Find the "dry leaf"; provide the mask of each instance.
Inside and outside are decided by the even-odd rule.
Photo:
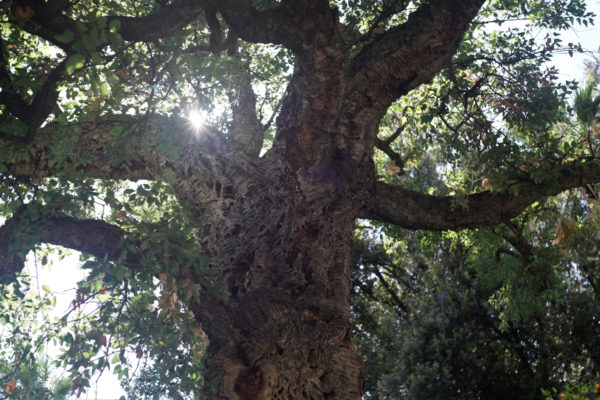
[[[486,178],[482,178],[481,182],[481,186],[484,188],[489,190],[491,187],[491,186],[488,179]]]

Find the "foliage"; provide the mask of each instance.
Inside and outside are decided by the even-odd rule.
[[[358,249],[355,258],[353,304],[353,315],[356,331],[354,342],[367,361],[366,399],[489,399],[510,397],[516,399],[585,398],[594,394],[593,378],[600,368],[597,352],[600,329],[597,317],[600,307],[597,254],[599,223],[596,198],[597,185],[533,203],[519,218],[495,227],[454,233],[414,232],[383,224],[366,224],[356,233],[369,244]],[[390,178],[443,195],[455,190],[457,172],[440,179],[435,166],[447,158],[442,152],[428,152],[409,172],[419,169],[419,180],[388,174]],[[581,111],[575,113],[562,134],[579,133],[596,120],[581,118]],[[588,85],[586,91],[576,93],[575,102],[581,104],[581,97],[589,98],[595,87]],[[554,389],[554,398],[548,388],[562,388],[562,393]]]
[[[68,379],[52,378],[52,369],[48,360],[41,359],[34,362],[30,358],[30,363],[22,365],[16,376],[17,380],[10,380],[6,386],[4,393],[0,394],[0,398],[23,400],[29,399],[52,400],[65,400],[71,390],[71,383]]]
[[[64,315],[56,317],[51,308],[56,302],[55,296],[50,295],[51,287],[44,286],[42,295],[30,290],[29,280],[21,280],[3,288],[4,324],[11,328],[4,335],[7,341],[2,347],[19,356],[9,359],[17,370],[21,361],[32,359],[36,353],[44,351],[43,343],[50,341],[61,346],[62,355],[58,357],[59,364],[70,372],[70,392],[79,395],[88,387],[93,376],[109,369],[127,384],[133,374],[143,375],[154,370],[153,390],[177,399],[201,385],[201,375],[196,372],[201,367],[206,341],[197,339],[203,335],[195,325],[189,311],[182,307],[177,295],[190,296],[202,290],[216,290],[207,279],[204,284],[187,282],[192,273],[208,277],[211,273],[203,269],[206,262],[193,239],[198,227],[187,224],[187,211],[174,202],[168,188],[158,183],[145,183],[136,185],[88,181],[78,182],[79,193],[72,192],[74,183],[61,180],[49,180],[38,183],[46,190],[34,190],[28,194],[30,224],[49,216],[47,206],[44,211],[31,208],[32,204],[45,204],[73,216],[87,217],[100,213],[107,213],[110,220],[131,230],[131,235],[139,240],[139,248],[124,247],[117,262],[96,259],[85,254],[81,256],[81,269],[89,271],[84,280],[80,282],[70,308]],[[123,265],[126,256],[144,250],[143,264],[150,266],[148,270],[132,271]],[[45,267],[52,252],[42,252],[37,255],[38,265]],[[46,320],[35,324],[35,315],[42,312]],[[23,185],[14,185],[15,197],[19,198]],[[33,326],[22,323],[32,319]],[[162,282],[155,276],[164,277]]]
[[[0,382],[4,391],[0,394],[0,398],[56,400],[64,399],[70,391],[72,385],[68,379],[53,377],[54,369],[45,355],[47,341],[48,329],[52,329],[51,319],[49,315],[56,300],[55,296],[51,296],[45,287],[40,293],[39,288],[32,288],[28,278],[22,278],[19,282],[9,287],[3,287],[0,293],[3,306],[0,316],[0,322],[2,329],[0,336]]]
[[[502,399],[509,392],[514,399],[542,399],[542,389],[561,387],[568,383],[587,382],[600,368],[597,352],[599,328],[597,320],[600,298],[589,285],[590,280],[559,270],[553,280],[555,287],[542,289],[552,293],[541,297],[536,286],[521,286],[518,292],[512,292],[511,286],[524,280],[501,273],[502,259],[516,257],[500,253],[499,259],[484,251],[489,242],[477,241],[477,232],[465,232],[453,237],[436,234],[418,234],[397,231],[389,251],[376,244],[358,259],[354,279],[363,283],[357,284],[353,299],[356,330],[355,343],[366,359],[368,374],[366,398],[377,399],[476,399]],[[576,262],[558,258],[554,263]],[[500,295],[504,296],[505,303],[494,301]],[[490,269],[496,272],[490,281]],[[478,259],[487,260],[482,266]],[[379,259],[371,254],[379,252]],[[521,311],[517,316],[512,310]]]
[[[561,399],[578,400],[593,400],[598,398],[600,394],[600,384],[597,376],[596,379],[581,385],[569,385],[564,392],[558,393],[556,389],[550,390],[544,390],[545,400]]]

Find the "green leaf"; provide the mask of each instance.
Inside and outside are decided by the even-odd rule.
[[[90,56],[92,63],[97,64],[101,64],[105,62],[105,60],[103,56],[98,52],[92,52]]]
[[[70,43],[75,39],[75,35],[74,34],[70,29],[66,29],[63,33],[56,35],[55,34],[55,39],[61,42],[66,44]]]
[[[116,33],[120,28],[121,27],[121,23],[120,20],[116,19],[112,19],[109,23],[109,28],[110,32]]]
[[[69,74],[73,72],[74,70],[79,69],[83,67],[85,58],[82,54],[76,54],[70,57],[69,57],[66,63],[66,72]]]
[[[81,22],[77,22],[75,25],[76,29],[79,33],[83,33],[87,31],[88,30],[87,26],[83,23]]]
[[[96,22],[99,28],[103,28],[106,27],[107,22],[107,18],[105,17],[100,17],[98,18],[97,18]]]
[[[108,96],[108,95],[110,91],[110,87],[108,83],[107,81],[101,83],[99,90],[100,88],[100,93],[104,96]]]

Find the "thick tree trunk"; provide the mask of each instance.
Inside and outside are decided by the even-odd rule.
[[[77,132],[78,144],[68,144],[83,162],[77,163],[77,173],[99,178],[160,180],[170,183],[179,199],[197,213],[203,232],[203,252],[210,257],[218,282],[230,293],[225,299],[212,296],[190,300],[189,306],[209,338],[206,372],[208,386],[201,398],[234,400],[265,399],[360,399],[364,374],[360,358],[349,342],[350,245],[354,219],[360,215],[415,227],[428,223],[430,228],[443,229],[473,225],[471,210],[487,215],[487,204],[492,195],[481,195],[477,204],[456,211],[452,200],[408,193],[378,182],[372,159],[380,119],[395,100],[433,77],[454,53],[468,25],[484,2],[480,0],[461,0],[459,6],[447,0],[423,1],[406,22],[379,33],[372,32],[361,40],[349,40],[350,31],[327,1],[283,1],[260,12],[244,0],[193,2],[183,0],[142,18],[121,17],[120,35],[124,41],[147,41],[169,34],[203,14],[210,19],[211,39],[222,34],[220,24],[228,24],[228,35],[253,43],[273,43],[291,50],[295,58],[294,73],[278,115],[275,142],[264,158],[257,157],[263,147],[264,129],[257,114],[250,75],[224,80],[231,90],[233,121],[228,136],[206,130],[189,135],[183,129],[160,118],[144,118],[140,128],[118,137],[119,159],[114,156],[113,128],[129,124],[129,119],[115,118],[85,124],[86,133]],[[53,176],[65,173],[51,155],[54,136],[51,127],[31,143],[37,157],[19,157],[6,168],[15,175]],[[72,45],[56,40],[56,33],[77,25],[59,10],[40,3],[26,29],[51,41],[70,54]],[[62,73],[58,72],[31,106],[6,92],[8,110],[35,128],[53,108],[41,99],[59,96],[55,89]],[[97,228],[96,245],[91,247],[99,257],[125,232],[106,223]],[[83,245],[46,230],[47,241],[83,249]],[[441,203],[443,211],[417,222],[414,215],[427,216]],[[165,133],[176,130],[178,134],[166,138],[173,148],[164,153]],[[78,221],[62,218],[61,222],[72,228]],[[220,13],[223,21],[217,21],[215,11]],[[87,221],[81,229],[93,226]]]
[[[215,182],[215,195],[209,219],[204,221],[206,251],[217,269],[223,272],[222,278],[230,293],[227,299],[198,305],[194,310],[210,340],[207,358],[206,376],[208,387],[202,399],[361,399],[364,376],[362,361],[349,341],[350,240],[355,212],[343,180],[333,167],[322,165],[315,165],[292,172],[281,163],[271,159],[262,161],[253,173],[232,184]]]

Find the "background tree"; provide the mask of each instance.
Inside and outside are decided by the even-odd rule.
[[[555,82],[556,70],[543,65],[562,44],[551,31],[591,21],[581,1],[430,0],[426,1],[188,1],[67,1],[15,0],[2,3],[0,160],[4,224],[0,230],[0,274],[3,283],[19,292],[24,256],[43,242],[82,251],[89,275],[80,285],[70,314],[58,321],[56,334],[64,348],[62,360],[72,372],[72,392],[85,390],[93,373],[111,366],[124,379],[137,367],[124,355],[129,348],[172,396],[201,396],[207,399],[359,399],[363,394],[365,375],[361,358],[350,342],[351,245],[356,218],[366,218],[412,229],[453,230],[494,225],[521,258],[514,281],[522,275],[539,291],[549,287],[548,262],[538,262],[515,218],[530,205],[566,190],[600,182],[596,137],[564,128],[564,97],[574,85]],[[423,173],[437,176],[446,185],[422,190]],[[515,19],[527,22],[498,30],[497,23]],[[534,40],[533,30],[545,30],[541,41]],[[537,246],[546,261],[554,252]],[[143,381],[131,389],[148,393]],[[85,306],[94,300],[94,312]],[[562,51],[577,51],[571,44]]]
[[[16,378],[14,381],[14,389],[8,390],[11,387],[10,380],[7,388],[0,394],[1,398],[20,400],[36,399],[45,400],[62,400],[67,399],[71,389],[71,384],[70,380],[53,377],[52,374],[53,369],[49,361],[45,360],[34,362],[28,363],[22,363],[21,368],[16,375],[10,374]],[[4,373],[10,372],[10,366],[3,366]]]
[[[596,188],[592,185],[543,201],[528,209],[518,218],[495,227],[454,233],[414,232],[379,224],[363,226],[361,236],[369,245],[357,244],[354,255],[353,317],[356,325],[354,341],[367,362],[366,397],[376,399],[419,399],[424,398],[489,399],[509,397],[519,399],[541,399],[554,388],[564,390],[570,384],[576,385],[568,393],[579,396],[584,389],[593,398],[599,367],[597,355],[600,301],[597,277],[598,221]],[[575,94],[572,120],[567,128],[586,134],[597,122],[597,109],[586,119],[581,115],[593,107],[595,84],[591,81]],[[435,179],[435,174],[422,174],[421,186],[447,191],[445,182]],[[547,230],[546,226],[555,226],[554,232]]]
[[[500,252],[498,258],[488,253],[478,240],[486,231],[478,234],[464,233],[457,236],[407,233],[395,240],[406,245],[388,252],[379,245],[379,257],[373,257],[373,251],[360,256],[353,278],[358,282],[352,299],[356,329],[354,341],[367,362],[367,398],[378,399],[490,399],[510,397],[517,399],[543,399],[542,389],[563,388],[568,384],[591,382],[600,369],[595,349],[600,328],[597,319],[600,303],[588,279],[560,266],[575,260],[558,253],[550,262],[554,270],[551,285],[541,288],[522,285],[532,277],[510,277],[510,255]],[[478,257],[487,260],[484,266],[477,263]],[[519,285],[519,295],[506,293],[514,290]],[[496,243],[496,249],[501,249],[501,243]]]
[[[45,338],[50,320],[50,313],[55,302],[56,298],[40,288],[31,288],[29,279],[23,277],[21,291],[14,287],[1,287],[0,292],[0,298],[3,306],[0,315],[0,323],[2,327],[0,333],[0,380],[2,387],[0,398],[21,399],[61,400],[66,398],[71,388],[71,383],[69,379],[55,376],[56,370],[51,364],[44,347]]]

